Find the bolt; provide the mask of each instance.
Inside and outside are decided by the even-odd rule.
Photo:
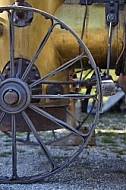
[[[35,74],[35,79],[39,79],[39,75],[37,74]]]
[[[4,100],[6,104],[11,105],[16,104],[18,100],[18,95],[16,91],[10,89],[10,90],[7,91],[4,95]]]
[[[115,14],[109,13],[111,14],[108,14],[107,18],[108,22],[114,22],[116,19]]]
[[[10,66],[8,64],[6,67],[7,72],[8,71],[10,71]]]
[[[32,68],[32,71],[36,71],[36,67],[34,65]]]

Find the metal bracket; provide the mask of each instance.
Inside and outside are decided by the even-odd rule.
[[[14,25],[17,27],[24,27],[28,25],[32,22],[33,18],[33,13],[30,11],[20,11],[18,10],[14,12],[14,20],[13,18],[14,22]],[[18,6],[31,7],[31,5],[25,2],[23,1],[25,0],[15,0],[15,6]]]
[[[106,16],[106,23],[109,27],[111,21],[112,25],[112,26],[116,26],[118,23],[118,18],[119,8],[119,4],[114,2],[115,1],[111,1],[108,3],[106,3],[106,8],[105,12]]]

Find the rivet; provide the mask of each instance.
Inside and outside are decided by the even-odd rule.
[[[8,66],[6,66],[6,70],[9,71],[10,71],[10,67]]]
[[[36,67],[34,65],[32,68],[32,71],[36,71]]]
[[[39,79],[39,75],[37,74],[35,74],[35,79]]]

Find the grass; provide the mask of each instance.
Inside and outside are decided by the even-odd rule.
[[[75,149],[71,146],[72,147],[67,146],[69,147],[66,146],[66,147],[61,148],[65,151],[70,151]]]
[[[22,149],[18,149],[19,154],[20,153],[22,153],[26,152],[26,151]]]
[[[2,152],[0,153],[0,157],[7,157],[13,153],[10,151],[6,151],[8,152]]]
[[[55,159],[59,160],[63,158],[62,156],[58,155],[53,155],[53,159]]]
[[[122,138],[122,142],[126,145],[126,134],[123,134]]]
[[[105,143],[112,143],[113,145],[114,141],[112,137],[111,138],[107,136],[103,136],[101,139],[102,142]]]
[[[81,167],[85,169],[91,169],[90,163],[86,162],[85,161],[82,165],[81,163]]]
[[[104,132],[98,131],[97,135],[100,137],[102,142],[105,143],[115,143],[115,138],[114,134],[110,132],[111,133],[107,132]]]
[[[12,139],[10,138],[6,139],[5,138],[4,142],[8,142],[11,143],[12,141]]]
[[[39,150],[38,153],[38,155],[44,155],[43,151],[41,150]]]
[[[113,152],[118,154],[121,155],[125,155],[126,153],[126,149],[117,149],[113,150]]]
[[[5,134],[1,132],[0,133],[0,137],[6,136],[5,135]]]

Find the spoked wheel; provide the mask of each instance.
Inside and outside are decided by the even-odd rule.
[[[85,44],[81,40],[76,33],[60,20],[49,14],[40,10],[28,7],[19,6],[10,6],[6,7],[0,7],[0,12],[4,12],[8,14],[9,30],[9,36],[10,42],[9,46],[10,52],[10,60],[4,67],[0,76],[1,80],[0,85],[0,125],[1,131],[10,131],[12,135],[11,142],[7,144],[5,153],[11,152],[6,158],[4,157],[4,162],[7,164],[1,167],[0,175],[1,173],[0,183],[30,183],[42,180],[60,171],[74,160],[83,150],[90,140],[98,119],[101,100],[101,93],[99,72],[91,55]],[[37,49],[30,60],[23,58],[22,52],[20,52],[20,57],[16,58],[18,40],[21,41],[16,36],[21,29],[21,26],[17,27],[14,20],[15,14],[28,12],[27,11],[34,14],[34,17],[47,21],[48,28],[39,44]],[[65,59],[60,57],[58,52],[58,58],[53,55],[52,50],[48,51],[48,47],[50,46],[50,39],[55,43],[54,37],[57,30],[59,35],[63,36],[62,31],[66,33],[72,40],[76,41],[76,48],[81,48],[81,54],[76,53],[73,57],[69,56]],[[79,139],[79,145],[73,147],[65,144],[61,146],[46,145],[46,141],[48,141],[50,137],[49,131],[57,130],[57,134],[60,135],[73,134],[75,139]],[[94,76],[93,78],[74,80],[70,77],[70,69],[75,70],[77,65],[80,61],[84,62],[84,66],[86,63],[85,71],[88,64],[94,71]],[[31,132],[39,146],[35,147],[32,146],[28,147],[21,146],[17,139],[17,133],[20,131]],[[82,114],[78,116],[77,106],[80,101],[85,99],[92,102],[93,101],[91,111],[86,116]],[[84,92],[77,92],[73,88],[77,85],[81,86],[82,84],[87,88],[88,86],[92,86],[92,92],[88,94]],[[95,114],[91,118],[88,123],[88,130],[85,134],[79,129],[84,126],[86,120],[87,122],[94,105],[96,110]],[[52,56],[52,60],[56,58],[56,65],[51,63],[51,69],[48,69],[49,65],[43,66],[43,60],[45,61],[50,56]],[[38,64],[37,59],[41,54],[43,57],[42,63]],[[33,18],[31,25],[35,26]],[[44,56],[43,51],[48,53]],[[3,159],[1,155],[1,164]],[[69,47],[67,53],[69,55]],[[2,148],[0,152],[4,151]],[[43,31],[45,26],[43,25]]]

